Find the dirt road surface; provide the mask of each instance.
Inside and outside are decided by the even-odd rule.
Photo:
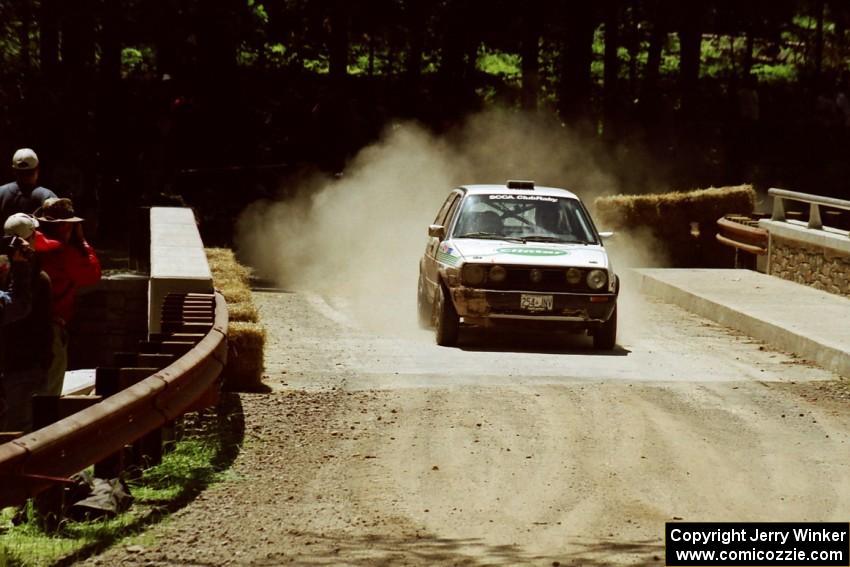
[[[505,335],[468,335],[460,348],[438,348],[429,333],[405,326],[394,333],[362,325],[363,316],[342,298],[266,290],[255,295],[270,334],[266,362],[270,393],[241,395],[246,425],[245,441],[229,475],[153,532],[143,545],[119,547],[89,560],[89,564],[180,565],[663,565],[665,521],[846,521],[850,504],[850,417],[847,387],[836,376],[669,305],[636,296],[622,298],[620,349],[610,354],[593,354],[586,338],[532,336],[520,341]]]

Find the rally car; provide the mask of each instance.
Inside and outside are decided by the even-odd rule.
[[[428,230],[428,241],[420,265],[417,302],[420,325],[434,328],[437,343],[446,347],[457,343],[460,326],[492,326],[539,327],[590,333],[595,349],[612,349],[616,343],[619,279],[615,274],[601,239],[613,233],[598,233],[584,204],[575,194],[563,189],[537,186],[531,181],[509,181],[504,185],[466,185],[452,190]]]

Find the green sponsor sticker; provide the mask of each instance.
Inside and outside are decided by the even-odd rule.
[[[556,256],[565,255],[569,253],[568,251],[555,249],[526,247],[507,247],[497,249],[497,252],[504,254],[516,255],[535,256],[543,257],[544,256]]]
[[[438,261],[454,266],[458,264],[459,258],[445,253],[441,251],[438,251],[436,257]]]

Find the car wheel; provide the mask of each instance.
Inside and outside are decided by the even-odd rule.
[[[431,327],[431,322],[432,306],[428,303],[423,285],[423,281],[420,275],[418,286],[417,301],[418,321],[420,328],[426,329]]]
[[[459,331],[459,318],[451,300],[447,295],[444,286],[439,284],[434,304],[434,319],[436,343],[441,346],[454,346],[457,342]]]
[[[617,308],[616,305],[609,319],[593,331],[593,347],[597,350],[609,350],[613,349],[616,343],[617,325]]]

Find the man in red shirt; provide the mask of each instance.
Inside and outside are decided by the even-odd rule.
[[[36,237],[35,248],[42,261],[42,268],[51,279],[53,331],[53,360],[48,372],[46,388],[43,393],[50,395],[60,395],[67,366],[67,349],[68,341],[67,326],[73,316],[76,294],[79,287],[93,285],[101,279],[100,263],[94,250],[85,239],[82,225],[83,219],[74,214],[72,200],[65,198],[50,198],[34,213],[40,224],[42,235]]]

